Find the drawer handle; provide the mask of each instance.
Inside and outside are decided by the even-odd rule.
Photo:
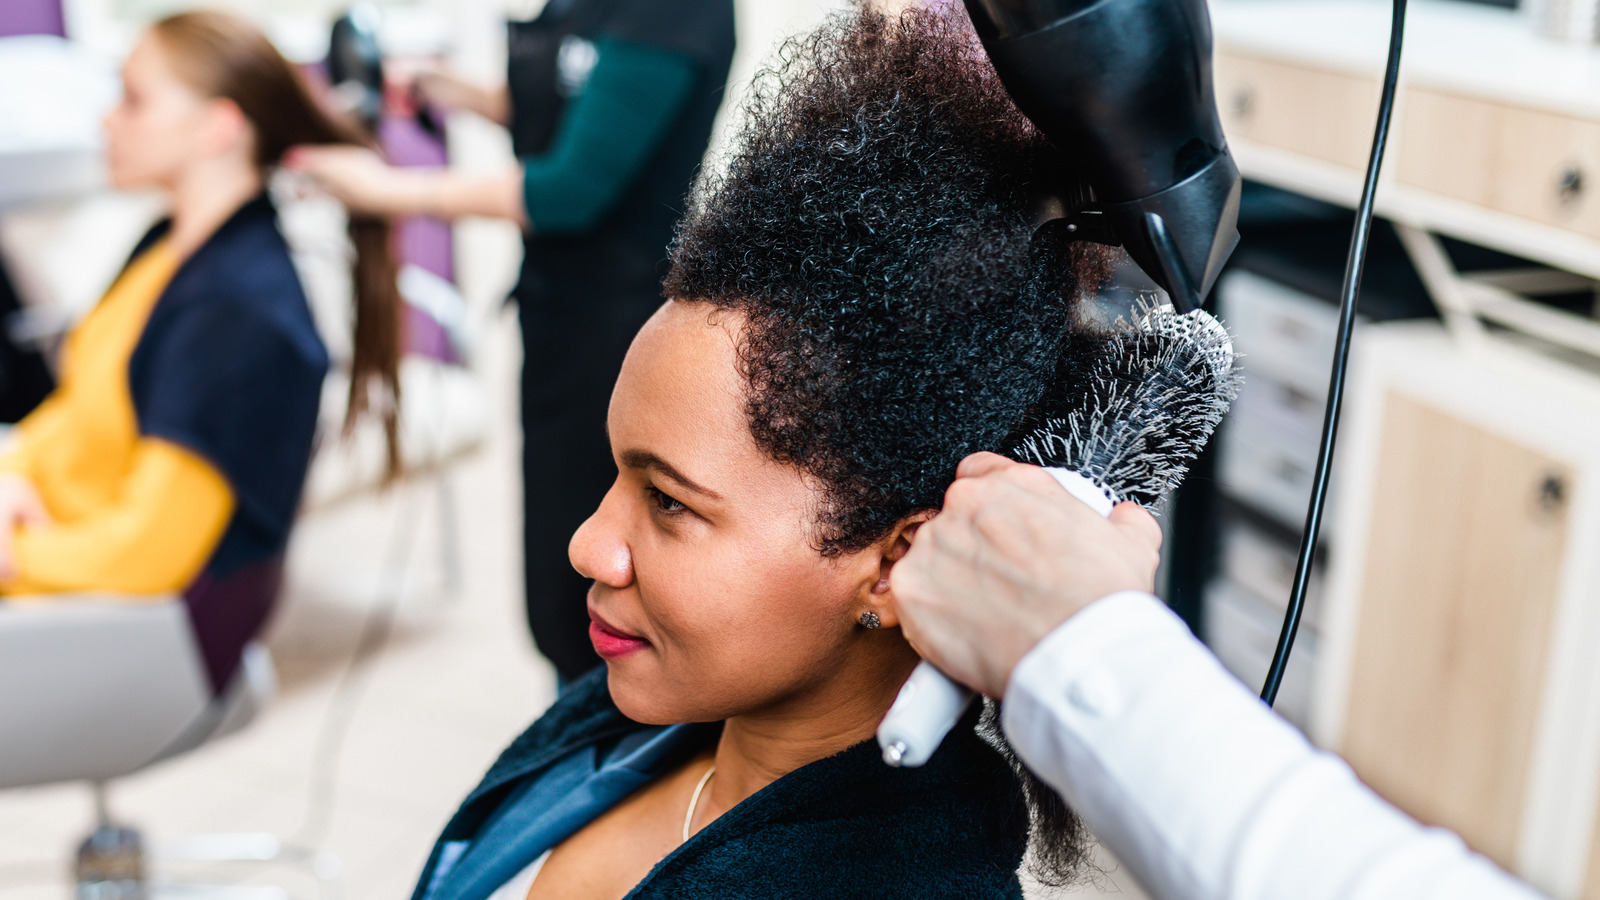
[[[1232,111],[1237,118],[1245,119],[1250,117],[1254,109],[1254,91],[1248,87],[1242,87],[1233,92],[1232,103]]]
[[[1583,172],[1575,165],[1567,165],[1562,168],[1558,174],[1557,187],[1558,201],[1563,204],[1572,204],[1581,198],[1584,185]]]
[[[1566,481],[1560,474],[1549,473],[1542,478],[1538,487],[1538,506],[1541,512],[1550,515],[1560,513],[1565,505],[1567,497],[1567,488]]]
[[[1306,468],[1286,459],[1278,459],[1275,466],[1275,474],[1281,481],[1298,483],[1308,480],[1311,474]]]
[[[1281,395],[1284,401],[1285,405],[1298,412],[1308,414],[1322,411],[1322,401],[1303,391],[1287,385],[1281,385]]]

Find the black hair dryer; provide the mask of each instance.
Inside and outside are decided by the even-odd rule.
[[[328,75],[340,103],[352,113],[369,133],[375,133],[383,111],[384,101],[384,80],[383,61],[378,35],[380,16],[376,8],[367,3],[358,3],[336,21],[332,27],[327,63]]]
[[[1237,222],[1241,180],[1223,137],[1212,86],[1210,22],[1204,0],[965,0],[967,11],[1000,79],[1018,106],[1086,175],[1087,185],[1071,186],[1062,193],[1083,200],[1063,207],[1068,229],[1084,239],[1121,245],[1153,280],[1166,290],[1180,313],[1199,307],[1238,241]]]

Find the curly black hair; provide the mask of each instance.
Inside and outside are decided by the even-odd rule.
[[[1104,278],[1110,253],[1097,245],[1065,242],[1049,227],[1036,234],[1032,206],[1067,162],[1011,103],[958,6],[954,13],[914,8],[894,18],[869,9],[836,16],[814,33],[785,43],[775,63],[756,77],[727,169],[698,183],[674,240],[666,295],[739,311],[747,321],[741,356],[752,433],[765,452],[816,477],[827,488],[817,543],[829,555],[865,548],[914,511],[938,508],[959,461],[971,452],[1000,449],[1047,390],[1072,341],[1098,339],[1073,328],[1076,301]]]
[[[894,17],[868,8],[837,15],[812,34],[788,41],[754,83],[727,166],[697,183],[674,241],[666,296],[738,312],[746,322],[739,358],[751,431],[764,452],[815,477],[824,489],[816,545],[827,556],[859,550],[881,539],[909,514],[939,508],[960,460],[973,452],[1006,448],[1102,347],[1105,336],[1080,323],[1079,303],[1104,281],[1114,256],[1106,247],[1067,241],[1053,227],[1037,228],[1035,206],[1071,164],[1012,104],[958,5],[946,10],[914,8]],[[1023,786],[1035,819],[1035,874],[1057,883],[1074,878],[1084,854],[1081,827],[1055,794],[1023,771]]]

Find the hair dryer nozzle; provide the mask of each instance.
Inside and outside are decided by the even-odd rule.
[[[1211,81],[1211,33],[1204,0],[964,0],[969,14],[996,71],[1019,108],[1080,168],[1115,235],[1144,270],[1168,292],[1179,311],[1199,306],[1237,240],[1236,224],[1240,179],[1223,138]]]
[[[1240,237],[1236,228],[1242,181],[1231,157],[1224,152],[1196,174],[1159,193],[1133,201],[1106,205],[1105,211],[1112,228],[1131,257],[1154,280],[1165,289],[1178,312],[1187,312],[1200,307]]]

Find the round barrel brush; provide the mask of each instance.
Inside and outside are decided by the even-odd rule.
[[[1130,323],[1121,323],[1075,379],[1042,400],[1037,413],[1004,455],[1045,467],[1066,490],[1106,516],[1116,503],[1130,499],[1151,507],[1177,486],[1236,397],[1241,379],[1228,333],[1221,323],[1200,309],[1179,315],[1169,304],[1141,306]],[[920,766],[928,760],[974,696],[925,661],[915,669],[877,730],[885,762],[894,766]]]

